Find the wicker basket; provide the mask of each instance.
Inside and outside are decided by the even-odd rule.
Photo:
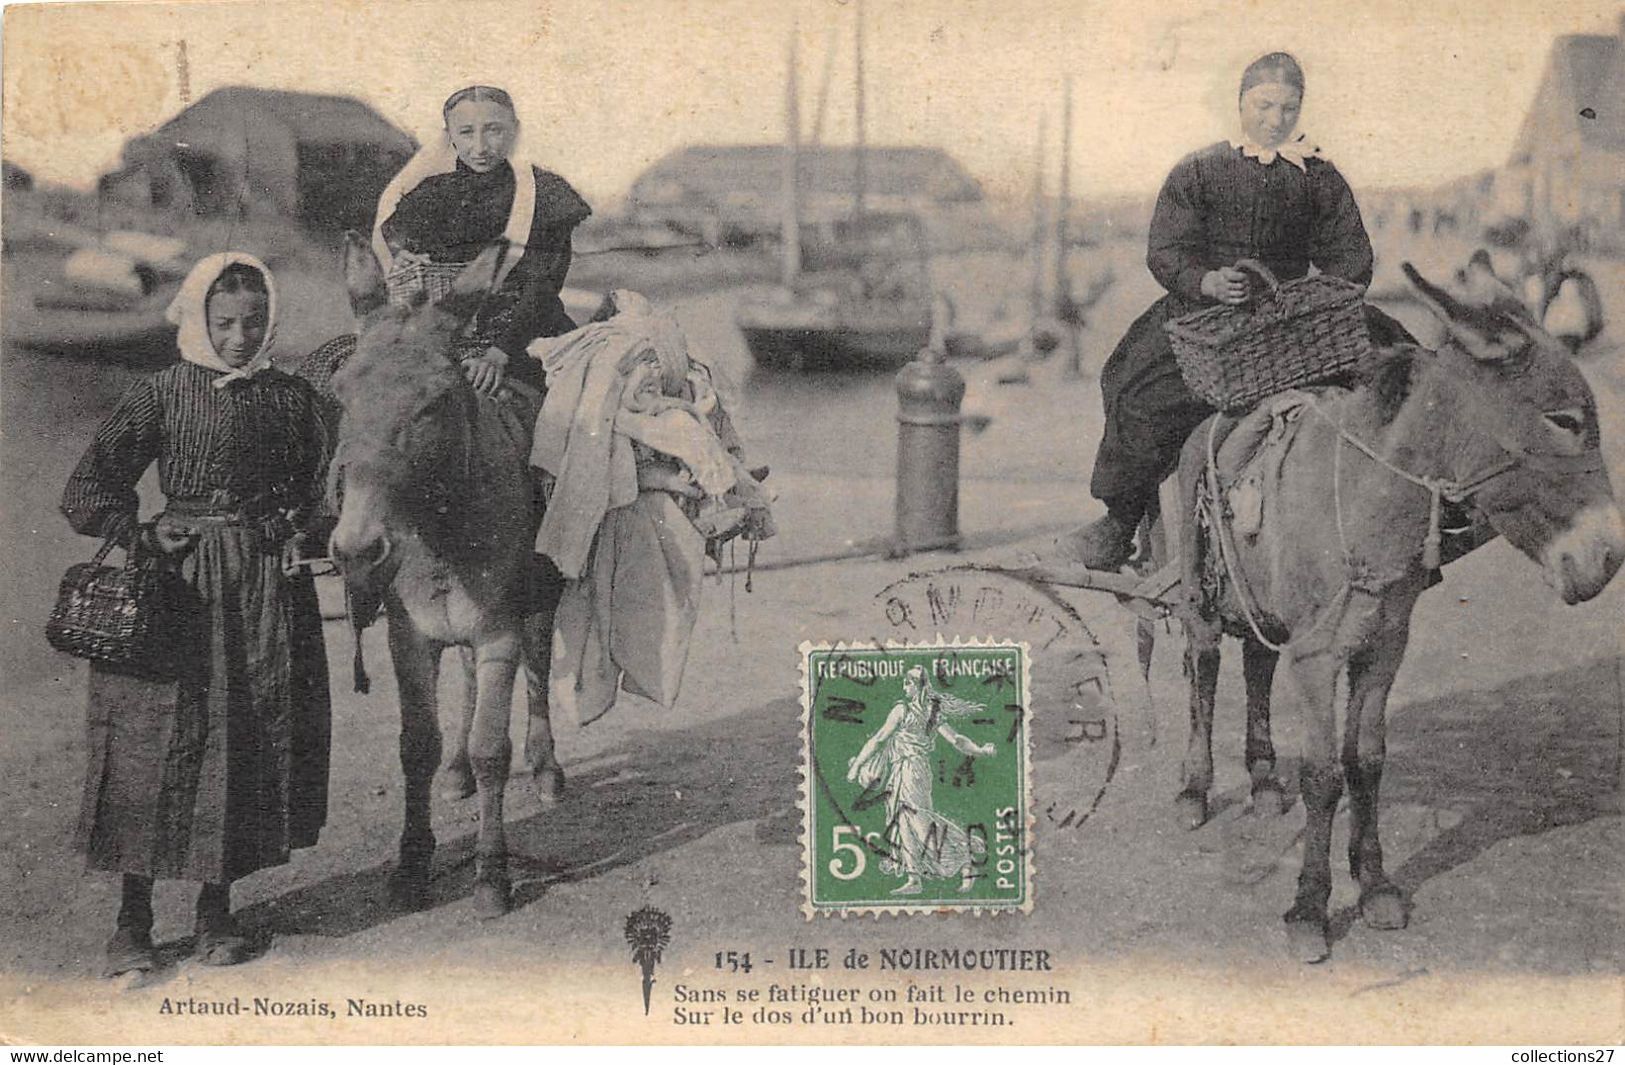
[[[1245,259],[1235,267],[1255,274],[1263,280],[1269,291],[1246,306],[1214,306],[1167,323],[1166,327],[1185,382],[1199,397],[1221,410],[1236,410],[1283,389],[1328,380],[1364,363],[1373,350],[1364,315],[1362,286],[1322,274],[1280,284],[1263,264]]]
[[[160,560],[138,547],[129,547],[124,567],[102,565],[115,543],[107,539],[90,562],[72,565],[63,577],[56,602],[46,626],[46,638],[55,649],[102,664],[104,668],[157,678],[174,677],[181,622],[175,578],[166,573]]]
[[[429,302],[438,301],[450,290],[454,281],[469,264],[452,262],[445,263],[416,260],[407,260],[396,265],[385,277],[389,303],[408,306],[419,299],[419,294]]]

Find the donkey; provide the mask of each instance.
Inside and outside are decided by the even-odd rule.
[[[350,233],[344,257],[347,286],[360,329],[354,353],[331,380],[343,409],[331,477],[340,508],[330,547],[354,600],[382,599],[401,706],[400,756],[405,782],[405,813],[397,868],[390,878],[390,899],[400,909],[424,906],[435,841],[430,822],[430,787],[442,752],[436,698],[441,654],[447,646],[472,647],[476,682],[471,718],[462,721],[455,743],[466,752],[479,802],[474,907],[482,919],[507,913],[512,898],[503,825],[503,799],[512,750],[508,726],[515,676],[522,657],[531,665],[528,756],[542,791],[562,783],[547,718],[546,683],[553,615],[561,585],[548,581],[532,551],[534,524],[527,424],[499,401],[479,398],[446,352],[495,282],[502,249],[491,247],[466,268],[441,300],[409,307],[387,305],[382,271],[364,240]]]
[[[1191,606],[1184,619],[1191,728],[1177,805],[1189,828],[1204,823],[1213,776],[1211,730],[1222,633],[1242,638],[1248,711],[1245,755],[1258,811],[1281,807],[1269,727],[1270,687],[1279,664],[1302,712],[1306,740],[1299,780],[1308,823],[1296,900],[1284,917],[1293,954],[1311,963],[1329,957],[1330,840],[1334,815],[1345,786],[1350,798],[1349,868],[1360,885],[1360,915],[1371,928],[1398,929],[1408,922],[1409,902],[1385,874],[1378,832],[1378,791],[1383,770],[1386,700],[1406,648],[1411,611],[1439,565],[1440,503],[1464,503],[1482,522],[1540,565],[1565,604],[1599,595],[1625,559],[1625,526],[1602,462],[1596,400],[1560,344],[1542,331],[1509,292],[1482,302],[1464,303],[1427,281],[1407,263],[1403,268],[1419,299],[1443,325],[1447,337],[1436,353],[1410,346],[1389,349],[1373,372],[1349,391],[1321,393],[1303,410],[1251,538],[1230,528],[1210,461],[1217,437],[1206,423],[1188,441],[1180,463],[1179,536]],[[1207,522],[1200,522],[1192,504],[1205,487]]]

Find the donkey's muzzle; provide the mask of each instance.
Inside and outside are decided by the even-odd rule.
[[[1553,539],[1544,552],[1543,564],[1548,578],[1567,604],[1571,605],[1590,600],[1601,593],[1625,561],[1625,521],[1616,505],[1611,503],[1589,506],[1577,515],[1569,528]]]
[[[366,586],[386,572],[386,566],[394,550],[388,535],[380,535],[367,539],[353,539],[343,535],[342,527],[332,535],[329,546],[329,554],[337,563],[344,575],[346,582],[355,586]]]

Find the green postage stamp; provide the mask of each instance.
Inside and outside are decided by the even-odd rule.
[[[1029,648],[1021,642],[955,641],[950,643],[881,645],[803,644],[803,809],[805,913],[1030,912],[1033,898],[1029,771]]]

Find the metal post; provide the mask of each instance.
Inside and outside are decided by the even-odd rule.
[[[898,458],[896,484],[896,529],[892,552],[894,558],[917,551],[958,548],[960,541],[958,523],[960,438],[962,422],[960,408],[966,385],[961,375],[945,364],[942,352],[928,349],[898,372],[896,383],[899,402]]]

